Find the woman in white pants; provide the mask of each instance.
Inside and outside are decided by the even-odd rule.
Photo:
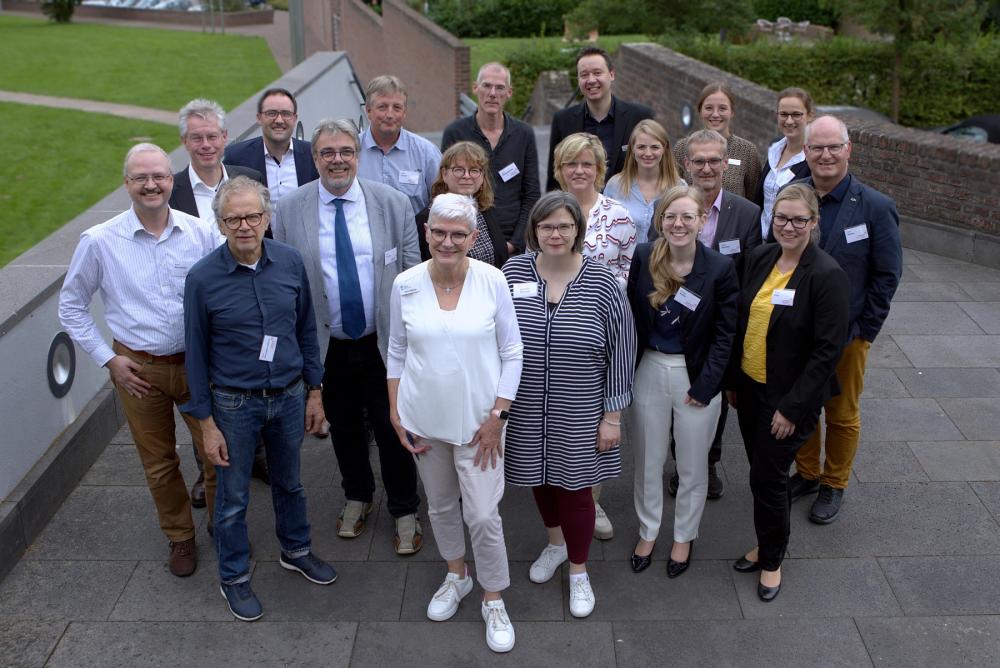
[[[637,368],[630,419],[635,465],[634,501],[640,527],[640,536],[630,561],[635,573],[648,569],[661,522],[663,505],[663,471],[673,429],[679,478],[674,520],[673,543],[667,565],[667,577],[677,577],[687,569],[707,496],[707,454],[714,436],[721,405],[721,389],[736,330],[738,282],[733,260],[699,243],[698,236],[708,219],[699,189],[682,185],[668,190],[653,215],[661,236],[654,242],[639,245],[634,255],[627,290],[637,328],[638,342]]]
[[[508,562],[498,506],[504,491],[503,438],[504,423],[520,379],[523,348],[510,292],[503,274],[497,268],[465,256],[476,240],[477,208],[470,196],[447,193],[434,198],[425,232],[432,259],[398,275],[393,283],[387,370],[390,418],[402,445],[414,455],[427,497],[430,522],[441,554],[448,566],[448,575],[427,606],[428,618],[442,622],[455,614],[462,598],[472,590],[472,580],[466,568],[463,518],[469,529],[479,582],[485,592],[481,608],[489,648],[501,653],[513,649],[515,636],[500,593],[509,586]]]

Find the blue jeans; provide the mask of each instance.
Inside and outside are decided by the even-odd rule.
[[[304,383],[300,381],[284,392],[272,397],[259,397],[213,389],[213,417],[226,442],[229,459],[229,467],[216,467],[217,485],[214,518],[214,534],[219,562],[220,579],[226,585],[250,580],[249,547],[246,520],[251,473],[258,434],[262,436],[266,449],[277,537],[284,552],[293,558],[305,555],[310,551],[310,527],[307,519],[305,491],[300,481],[300,449],[304,437],[305,395]]]

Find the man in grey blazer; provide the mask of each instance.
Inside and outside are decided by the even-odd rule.
[[[320,180],[303,185],[279,201],[272,225],[275,240],[295,246],[303,255],[312,292],[321,352],[325,359],[323,400],[347,502],[338,521],[338,535],[351,539],[364,532],[367,515],[371,512],[375,483],[368,456],[366,417],[375,435],[389,511],[395,520],[394,548],[398,554],[413,554],[422,547],[422,533],[417,514],[418,504],[416,467],[410,454],[400,447],[389,418],[385,363],[389,331],[389,298],[395,275],[421,262],[413,212],[407,196],[385,185],[356,178],[360,145],[357,130],[349,120],[325,120],[318,124],[312,136],[312,154]]]

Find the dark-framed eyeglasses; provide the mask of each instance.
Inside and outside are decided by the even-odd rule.
[[[690,164],[697,169],[701,169],[707,165],[714,169],[720,167],[723,163],[723,158],[711,158],[709,159],[689,159]]]
[[[773,226],[778,227],[784,227],[788,224],[791,224],[794,229],[800,230],[806,227],[806,225],[815,218],[811,216],[805,217],[788,217],[783,214],[775,213],[773,216]]]
[[[291,120],[296,116],[296,112],[288,110],[275,110],[264,110],[260,114],[269,120],[274,120],[279,116],[284,120]]]
[[[471,233],[463,232],[447,232],[443,230],[432,228],[430,228],[430,233],[433,240],[438,243],[444,242],[447,238],[451,238],[452,243],[459,245],[463,244],[467,240]]]
[[[339,150],[335,149],[322,149],[319,153],[320,158],[327,162],[331,162],[339,155],[343,161],[350,161],[358,154],[354,148],[344,148]]]
[[[843,149],[847,146],[846,142],[827,145],[806,145],[805,147],[807,151],[814,155],[818,156],[822,155],[824,151],[828,151],[831,155],[836,156],[842,153]]]
[[[238,216],[233,216],[222,218],[222,222],[228,229],[233,230],[239,229],[244,221],[252,228],[259,226],[264,218],[264,211]]]
[[[450,173],[456,178],[462,178],[467,174],[473,178],[477,178],[483,174],[483,170],[479,168],[468,168],[460,166],[453,166],[449,168]]]

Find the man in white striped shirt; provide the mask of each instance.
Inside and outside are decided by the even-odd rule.
[[[175,439],[173,406],[190,400],[184,365],[183,294],[187,270],[217,245],[219,237],[208,223],[168,207],[173,181],[168,155],[160,147],[146,143],[132,147],[125,158],[124,181],[133,205],[129,210],[84,232],[75,251],[60,294],[59,318],[68,333],[99,365],[107,368],[123,405],[157,511],[161,528],[170,543],[169,567],[172,574],[183,578],[196,569],[195,530],[187,488],[180,471]],[[114,339],[109,347],[88,309],[96,292],[100,292],[106,324]],[[205,470],[209,518],[214,510],[215,470],[209,465]],[[183,415],[204,463],[201,431],[196,419]]]

